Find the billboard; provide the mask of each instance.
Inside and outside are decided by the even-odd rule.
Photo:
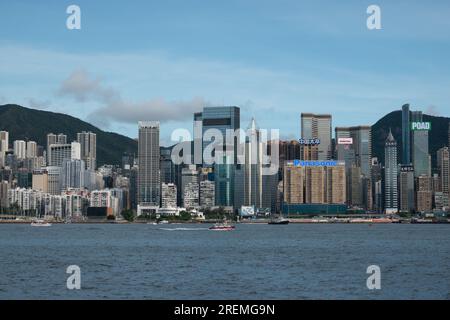
[[[293,160],[292,164],[295,166],[308,167],[329,167],[340,166],[345,165],[345,161],[327,160]]]
[[[353,138],[338,138],[338,145],[352,145],[353,143]]]
[[[411,130],[416,131],[420,130],[424,130],[426,131],[431,130],[431,122],[411,122]]]

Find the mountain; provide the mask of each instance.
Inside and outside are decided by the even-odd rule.
[[[400,162],[402,158],[402,113],[399,109],[398,111],[394,111],[386,115],[378,121],[372,126],[372,149],[373,157],[377,157],[384,165],[384,144],[390,128],[392,133],[398,144],[398,158]],[[449,144],[448,133],[450,118],[426,115],[424,113],[423,118],[423,122],[431,122],[431,130],[429,133],[429,151],[432,157],[432,168],[436,168],[436,154],[437,150]]]
[[[64,114],[26,108],[15,104],[8,104],[6,105],[0,105],[0,130],[5,130],[9,132],[10,147],[13,140],[31,140],[35,141],[42,146],[46,147],[46,137],[48,133],[63,133],[67,135],[68,141],[75,141],[78,133],[84,131],[90,131],[97,134],[97,163],[99,166],[103,164],[121,164],[121,158],[124,152],[137,154],[137,141],[122,135],[110,132],[106,132],[88,123],[74,117]]]

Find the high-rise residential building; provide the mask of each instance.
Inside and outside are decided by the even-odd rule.
[[[183,207],[187,208],[188,209],[198,208],[199,206],[199,184],[195,182],[190,182],[185,185],[183,193]]]
[[[25,159],[26,157],[26,142],[22,140],[15,140],[13,144],[14,150],[14,155],[15,155],[17,159]]]
[[[406,104],[402,106],[402,164],[407,165],[411,164],[411,152],[410,145],[411,147],[410,139],[411,135],[410,134],[410,113],[409,104]]]
[[[287,162],[284,168],[283,187],[283,199],[285,203],[290,204],[346,204],[346,175],[345,164],[339,161],[334,164],[327,166],[323,166],[315,165],[311,166],[299,164],[295,162]]]
[[[30,159],[38,157],[37,156],[37,143],[34,141],[27,141],[26,146],[26,158]]]
[[[63,162],[61,172],[61,191],[73,188],[82,189],[86,187],[85,180],[85,164],[83,160],[75,159],[65,159]]]
[[[91,132],[87,132],[83,131],[83,132],[77,134],[77,142],[80,143],[81,156],[81,160],[85,161],[86,169],[91,170],[96,170],[96,134]]]
[[[327,160],[331,159],[333,154],[332,147],[332,116],[327,114],[323,114],[301,113],[301,139],[319,139],[320,143],[317,147],[317,159],[310,159],[313,160]]]
[[[397,184],[398,178],[398,172],[397,149],[397,143],[393,136],[391,131],[390,131],[385,143],[385,178],[384,182],[385,192],[385,212],[389,214],[390,213],[398,213],[398,188]]]
[[[0,131],[0,168],[4,166],[6,155],[7,150],[8,152],[9,146],[9,133],[6,131]]]
[[[432,209],[432,191],[431,178],[426,175],[422,175],[416,178],[417,182],[416,183],[417,193],[416,200],[417,198],[416,211],[419,212],[430,212]]]
[[[414,212],[415,208],[415,198],[414,179],[415,181],[414,174],[414,167],[411,165],[401,165],[400,168],[399,178],[400,206],[400,212]]]
[[[344,165],[338,165],[334,166],[326,167],[327,179],[327,203],[334,204],[346,204],[346,171]]]
[[[32,179],[32,189],[38,191],[45,193],[48,193],[48,173],[46,169],[42,169],[38,170],[34,170],[33,172]]]
[[[415,176],[426,175],[431,176],[431,159],[429,153],[429,129],[424,128],[420,127],[414,126],[411,136],[412,136],[412,164],[413,162]],[[415,123],[423,123],[423,115],[421,111],[411,111],[411,127]]]
[[[161,207],[164,208],[176,208],[177,206],[177,188],[175,184],[173,183],[162,183],[161,186]]]
[[[450,181],[449,172],[449,148],[447,147],[443,147],[437,151],[437,162],[439,173],[441,180],[440,186],[443,193],[449,195],[449,179]]]
[[[304,191],[305,171],[305,167],[297,166],[290,164],[286,164],[284,169],[283,184],[283,201],[290,204],[299,204],[304,203]]]
[[[196,165],[186,165],[183,169],[182,167],[181,176],[181,198],[183,203],[184,197],[185,189],[188,184],[191,183],[198,184],[199,182],[199,173],[197,169]]]
[[[47,168],[46,166],[47,178],[47,183],[48,193],[52,195],[60,195],[61,193],[61,167],[55,166],[48,166]]]
[[[61,167],[65,159],[66,160],[81,160],[81,145],[77,142],[73,142],[69,144],[53,144],[49,146],[49,157],[48,166],[57,166]]]
[[[66,135],[61,133],[60,134],[56,134],[50,133],[48,134],[47,135],[47,163],[50,163],[50,146],[53,145],[59,144],[60,145],[66,145],[67,143],[67,137]]]
[[[160,124],[156,121],[139,121],[139,128],[138,155],[139,166],[138,183],[138,203],[140,204],[154,206],[159,206],[160,198],[160,148],[159,144]]]
[[[254,119],[253,118],[247,130],[245,145],[244,183],[244,206],[253,206],[257,208],[262,208],[263,189],[262,182],[263,184],[262,167],[262,157],[263,153],[262,151],[263,145],[261,141],[260,131],[257,127]]]
[[[214,206],[215,204],[215,185],[213,181],[205,180],[200,182],[200,191],[199,195],[200,207],[203,208],[210,208]]]

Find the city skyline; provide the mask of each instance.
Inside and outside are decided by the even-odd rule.
[[[255,116],[261,128],[283,127],[282,138],[296,137],[300,129],[298,120],[288,118],[295,112],[335,113],[333,126],[351,126],[350,116],[359,118],[359,123],[370,125],[393,107],[409,102],[413,109],[420,109],[429,114],[448,116],[449,80],[446,76],[450,71],[446,58],[450,50],[448,43],[448,23],[445,15],[450,5],[444,1],[436,2],[432,9],[418,1],[399,2],[378,1],[382,14],[382,29],[371,31],[366,28],[366,4],[354,0],[343,4],[287,1],[280,7],[268,2],[258,2],[258,11],[253,1],[220,3],[220,15],[215,2],[196,6],[177,1],[171,3],[183,9],[180,13],[165,3],[138,2],[136,6],[124,6],[120,3],[78,1],[82,14],[81,30],[66,30],[66,6],[29,3],[25,11],[23,3],[0,4],[0,10],[6,14],[0,25],[0,71],[4,76],[0,81],[0,104],[13,103],[58,112],[63,111],[93,123],[102,129],[121,133],[136,139],[135,123],[142,119],[161,120],[163,145],[167,145],[168,135],[175,128],[190,128],[191,114],[208,105],[236,105],[241,107],[241,118],[246,124]],[[21,25],[20,32],[8,26]],[[108,6],[108,17],[101,13]]]

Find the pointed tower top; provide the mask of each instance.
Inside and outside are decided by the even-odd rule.
[[[252,119],[247,129],[252,130],[258,130],[258,128],[255,120],[253,116]]]
[[[392,134],[391,128],[389,128],[389,132],[388,136],[386,140],[386,142],[394,142],[396,141]]]

